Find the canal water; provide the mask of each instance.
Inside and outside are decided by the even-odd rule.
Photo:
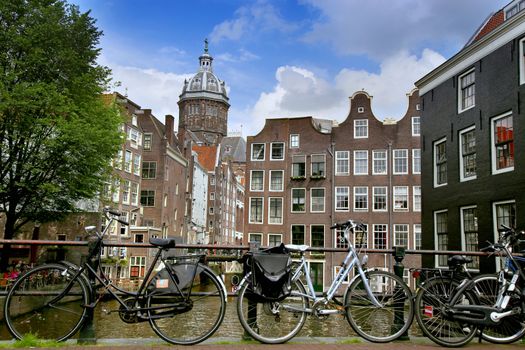
[[[104,310],[113,310],[118,309],[118,303],[114,301],[100,303],[95,310],[94,321],[94,326],[97,338],[104,339],[135,338],[154,338],[159,339],[150,326],[148,322],[132,324],[128,324],[121,321],[117,312],[107,314]],[[298,336],[309,337],[349,337],[356,336],[346,319],[341,315],[332,315],[325,319],[319,320],[312,316],[308,317],[306,324],[301,331]],[[223,337],[237,339],[242,338],[243,330],[238,319],[236,309],[236,298],[229,296],[226,311],[223,323],[213,337]],[[12,339],[4,322],[0,321],[0,340]],[[414,322],[410,331],[410,335],[416,336],[421,334]],[[3,308],[3,298],[0,298],[1,305],[0,309]]]

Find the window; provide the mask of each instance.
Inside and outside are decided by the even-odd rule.
[[[268,223],[271,224],[282,224],[283,220],[283,198],[269,198],[269,219]]]
[[[373,211],[387,211],[387,187],[373,187]]]
[[[383,175],[387,174],[387,151],[385,150],[374,150],[372,151],[373,157],[373,172],[372,170],[373,175]]]
[[[335,232],[335,248],[340,248],[347,249],[348,247],[348,242],[344,235],[344,229],[336,229]]]
[[[303,245],[305,242],[305,226],[303,225],[292,225],[291,230],[291,242],[292,244]]]
[[[248,238],[249,236],[249,242],[257,243],[260,247],[262,244],[262,234],[260,233],[249,233]]]
[[[324,225],[311,225],[311,246],[314,247],[320,247],[324,248]]]
[[[323,188],[312,188],[311,191],[311,206],[310,211],[313,212],[321,212],[321,213],[325,211],[325,189]]]
[[[215,186],[216,182],[215,176],[213,175],[211,175],[209,179],[210,179],[210,184],[211,186]]]
[[[394,185],[393,190],[394,211],[408,211],[408,186],[395,186]]]
[[[414,116],[416,117],[412,117],[411,122],[412,120],[412,136],[420,136],[420,117],[418,116]]]
[[[519,45],[519,61],[520,79],[520,84],[524,84],[525,82],[525,38],[520,40]]]
[[[448,213],[445,209],[444,211],[440,211],[434,212],[434,218],[435,240],[435,249],[437,250],[444,251],[448,250]],[[436,262],[438,267],[446,267],[447,263],[448,255],[439,255],[436,257],[437,261]]]
[[[144,234],[135,234],[134,237],[134,243],[144,243]]]
[[[358,120],[354,120],[354,138],[368,138],[368,120],[364,119],[360,119]]]
[[[263,222],[263,198],[262,198],[256,197],[258,198],[250,198],[250,212],[249,223],[260,224],[264,223]]]
[[[210,207],[209,209],[209,213],[210,215],[214,215],[214,207]]]
[[[141,193],[141,205],[147,207],[154,207],[155,205],[155,191],[153,190],[142,190]]]
[[[421,212],[421,186],[413,186],[413,211],[416,212]]]
[[[505,14],[505,18],[506,20],[518,13],[518,6],[517,4],[511,7],[507,10],[506,10]]]
[[[123,180],[122,183],[122,203],[125,204],[129,204],[130,202],[130,182],[127,180]]]
[[[305,206],[306,190],[303,188],[296,188],[291,190],[292,192],[292,213],[295,212],[305,212]]]
[[[491,123],[492,145],[492,173],[495,174],[514,170],[514,154],[513,131],[513,117],[511,113],[508,113],[504,115],[494,118]]]
[[[368,187],[364,186],[357,186],[355,187],[354,188],[354,210],[357,211],[368,211]]]
[[[442,139],[435,142],[434,145],[434,187],[442,186],[447,184],[447,168],[446,145],[446,139]]]
[[[364,113],[365,110],[364,107],[358,107],[358,113]]]
[[[143,149],[148,151],[151,150],[152,146],[152,134],[150,133],[145,133],[144,136],[144,140]]]
[[[368,229],[368,225],[364,224],[365,229],[363,230],[359,229],[354,232],[354,247],[357,248],[367,248],[368,246],[368,235],[367,233]]]
[[[156,164],[158,163],[151,161],[144,161],[142,165],[142,178],[145,179],[155,179],[156,177]]]
[[[408,234],[409,236],[408,227],[410,225],[404,224],[395,224],[394,227],[394,245],[396,246],[400,246],[405,248],[408,249]]]
[[[299,134],[291,134],[290,137],[290,148],[299,148],[300,144],[300,138]]]
[[[408,150],[406,149],[396,149],[393,151],[394,165],[393,174],[408,174]]]
[[[125,151],[125,156],[124,169],[126,172],[131,173],[132,163],[132,152],[128,150]]]
[[[137,278],[144,277],[145,274],[146,258],[145,256],[134,256],[130,257],[130,278]]]
[[[461,219],[462,241],[462,251],[473,252],[479,251],[478,242],[478,224],[477,209],[474,205],[470,207],[465,207],[461,208]],[[472,257],[473,262],[468,264],[467,266],[474,269],[479,269],[479,257]]]
[[[279,142],[277,143],[271,143],[271,160],[283,160],[284,158],[284,144],[283,142]]]
[[[282,240],[282,234],[269,234],[268,237],[268,246],[271,247],[279,246],[281,244]]]
[[[251,173],[250,186],[250,190],[253,191],[263,191],[264,189],[264,171],[260,170],[252,170]]]
[[[458,77],[458,100],[459,104],[458,109],[458,113],[460,113],[471,108],[475,106],[475,73],[474,68],[468,72]]]
[[[255,143],[251,145],[251,160],[254,161],[263,161],[265,158],[265,144],[257,143]]]
[[[312,155],[311,158],[311,176],[314,177],[324,177],[326,176],[325,171],[325,155]]]
[[[270,191],[283,191],[284,186],[283,182],[284,172],[283,170],[271,170],[270,173]]]
[[[119,202],[120,194],[120,180],[118,179],[114,179],[113,182],[112,194],[112,198],[113,202],[117,203]]]
[[[349,175],[349,158],[350,152],[348,151],[337,151],[335,152],[336,164],[335,176],[342,175]]]
[[[336,211],[348,211],[349,209],[349,187],[336,187],[336,197],[335,201],[336,207]]]
[[[133,160],[133,171],[134,175],[140,176],[141,174],[141,155],[139,154],[135,154]]]
[[[412,170],[413,174],[420,174],[421,172],[421,149],[413,149],[412,152]]]
[[[472,127],[460,132],[460,180],[463,181],[471,180],[476,178],[476,144],[475,131],[474,127]]]
[[[213,201],[215,200],[215,192],[210,192],[210,200]]]
[[[134,205],[138,205],[138,194],[139,184],[137,183],[131,182],[131,204]]]
[[[337,277],[341,269],[341,266],[334,266],[334,272],[333,279],[335,280]],[[349,284],[350,282],[350,274],[346,274],[348,275],[343,279],[341,283],[344,284]]]
[[[354,175],[368,175],[368,151],[366,150],[357,150],[359,151],[354,151]]]
[[[499,240],[499,235],[497,231],[501,226],[502,224],[512,228],[516,228],[516,205],[514,200],[510,200],[512,201],[497,202],[493,204],[494,217],[495,229],[495,241]]]
[[[387,241],[388,243],[387,236],[388,238],[387,233],[388,232],[386,224],[374,224],[373,227],[373,237],[374,249],[387,249]]]
[[[292,158],[292,177],[297,178],[304,178],[306,175],[305,170],[306,156],[304,155],[294,155]]]
[[[421,225],[422,224],[415,224],[413,225],[414,239],[414,246],[416,250],[421,250],[422,248],[421,226]]]

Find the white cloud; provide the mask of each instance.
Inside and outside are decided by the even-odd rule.
[[[238,54],[234,55],[230,53],[226,53],[218,54],[215,58],[216,60],[231,63],[236,63],[250,61],[258,60],[261,58],[260,57],[253,53],[245,49],[242,48],[238,50]]]
[[[372,108],[376,117],[381,120],[387,117],[400,118],[405,114],[407,106],[407,99],[406,94],[413,89],[415,81],[443,62],[446,58],[431,50],[425,49],[419,58],[404,51],[400,52],[386,59],[381,65],[379,73],[371,73],[363,70],[343,69],[335,76],[332,82],[322,79],[309,70],[300,67],[288,66],[279,67],[276,72],[277,83],[272,91],[261,93],[257,102],[252,109],[244,114],[251,117],[251,121],[246,131],[248,135],[259,133],[266,118],[277,117],[302,116],[311,116],[320,118],[333,119],[341,121],[345,119],[349,110],[348,98],[355,92],[363,89],[373,96]]]
[[[248,36],[252,36],[256,33],[276,31],[286,33],[293,31],[297,29],[297,25],[287,22],[281,15],[276,7],[264,0],[259,0],[252,4],[243,6],[236,10],[233,19],[222,22],[214,27],[210,36],[211,41],[216,42],[223,40],[230,40],[237,41]]]

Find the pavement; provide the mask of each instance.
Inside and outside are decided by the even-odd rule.
[[[259,343],[255,341],[242,341],[232,338],[218,338],[214,337],[196,345],[188,346],[176,346],[161,341],[157,338],[100,339],[94,345],[83,344],[79,346],[74,339],[67,342],[59,349],[90,349],[94,350],[127,349],[137,349],[141,350],[152,349],[180,349],[203,350],[260,350],[264,349],[279,350],[340,350],[344,349],[361,350],[433,350],[442,348],[425,338],[417,337],[406,340],[380,344],[368,342],[360,338],[354,337],[345,338],[325,337],[297,337],[284,344],[271,345]],[[470,350],[491,350],[495,348],[513,350],[523,349],[524,344],[520,342],[507,345],[496,345],[485,342],[479,343],[476,339],[463,348]],[[0,341],[0,348],[15,348],[12,341]],[[44,346],[38,349],[46,349]]]

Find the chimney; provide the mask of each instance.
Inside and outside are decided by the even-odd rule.
[[[174,125],[174,117],[171,115],[166,115],[165,118],[165,136],[167,140],[169,145],[173,146]]]

